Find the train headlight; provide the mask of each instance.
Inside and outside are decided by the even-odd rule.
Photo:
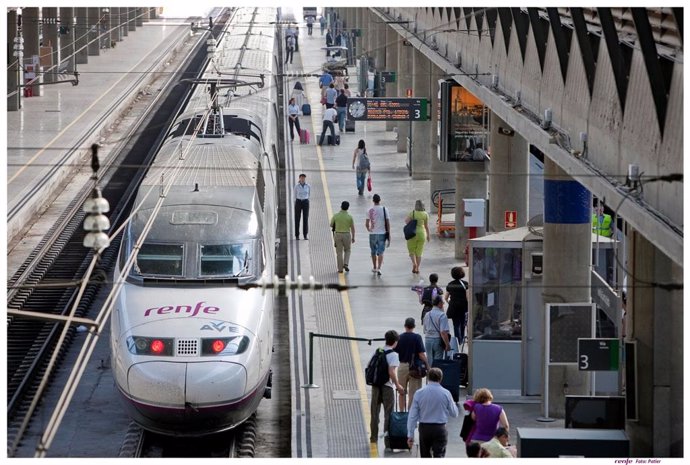
[[[170,356],[173,355],[174,342],[173,338],[152,338],[136,336],[127,337],[127,344],[129,352],[135,355]]]

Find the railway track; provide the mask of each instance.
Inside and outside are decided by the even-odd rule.
[[[183,457],[208,458],[254,458],[257,433],[257,424],[256,415],[254,415],[239,427],[229,431],[201,437],[187,438],[172,437],[160,435],[143,430],[139,426],[132,422],[119,453],[119,458],[179,458]]]
[[[13,277],[8,282],[8,308],[29,310],[52,315],[65,315],[73,305],[80,282],[93,253],[82,245],[84,232],[81,227],[84,215],[80,207],[90,194],[92,186],[87,186],[62,214],[59,220]],[[118,227],[130,208],[138,185],[152,156],[159,144],[172,117],[187,99],[191,85],[180,79],[181,76],[198,76],[206,62],[205,37],[201,36],[176,72],[170,73],[167,81],[159,85],[166,90],[153,98],[144,113],[113,153],[112,161],[102,169],[102,194],[114,208],[110,217],[113,231]],[[62,356],[68,350],[75,331],[72,326],[62,347],[56,347],[56,340],[62,329],[59,323],[12,316],[7,319],[7,336],[8,456],[12,456],[22,439],[32,402],[37,393],[40,380],[44,377],[51,354],[57,349]],[[110,246],[103,254],[79,303],[76,315],[89,317],[89,309],[114,264],[119,246],[119,238],[113,238]],[[220,31],[224,25],[219,21],[215,27]],[[170,43],[170,51],[179,44]],[[182,33],[179,40],[186,38]]]

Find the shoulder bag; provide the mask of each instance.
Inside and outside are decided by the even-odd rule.
[[[405,225],[403,229],[405,238],[406,240],[410,240],[416,236],[417,221],[414,217],[414,210],[412,213],[412,219]]]

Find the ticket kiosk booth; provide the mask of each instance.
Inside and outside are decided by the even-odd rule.
[[[468,336],[470,363],[469,386],[470,392],[479,387],[487,387],[495,394],[505,397],[541,396],[543,389],[542,370],[545,332],[544,325],[544,303],[542,295],[543,251],[543,237],[532,232],[526,227],[521,227],[469,240],[469,307]],[[611,252],[616,243],[613,239],[592,234],[592,248],[596,273],[605,276],[610,266]],[[620,318],[607,323],[620,326]]]

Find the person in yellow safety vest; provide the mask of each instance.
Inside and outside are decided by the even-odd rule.
[[[612,228],[612,218],[609,214],[605,214],[603,205],[599,205],[595,207],[595,210],[592,216],[592,232],[605,237],[611,237],[613,233]]]

